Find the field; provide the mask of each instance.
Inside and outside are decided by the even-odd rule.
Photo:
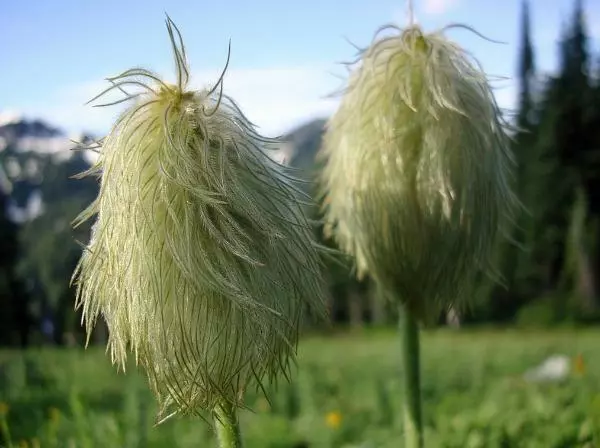
[[[424,334],[422,341],[423,389],[427,447],[485,448],[506,447],[544,448],[600,447],[600,331],[516,332],[512,331],[437,331]],[[154,428],[154,403],[142,376],[133,369],[118,375],[101,349],[77,350],[48,350],[21,352],[0,351],[0,424],[5,432],[9,429],[14,447],[215,447],[210,427],[200,419],[174,419]],[[304,447],[402,447],[402,429],[399,342],[394,331],[369,331],[361,333],[307,338],[301,342],[298,366],[292,385],[282,384],[272,394],[271,405],[257,394],[249,393],[250,411],[241,412],[242,428],[247,448]],[[563,354],[577,360],[568,377],[560,381],[534,383],[523,380],[523,373],[553,354]]]

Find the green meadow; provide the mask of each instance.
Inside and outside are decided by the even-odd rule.
[[[600,330],[555,330],[551,332],[444,330],[424,333],[422,341],[423,395],[425,410],[426,447],[478,448],[515,447],[538,448],[600,447]],[[199,418],[173,418],[155,427],[155,404],[142,375],[132,365],[125,374],[116,372],[102,349],[93,348],[86,351],[75,349],[52,349],[0,352],[0,418],[5,440],[11,436],[6,446],[21,447],[215,447],[210,426]],[[240,412],[245,444],[248,448],[354,447],[402,447],[402,401],[399,341],[395,331],[367,331],[306,338],[300,344],[298,362],[291,384],[284,382],[269,391],[269,402],[255,391],[248,391],[249,410]],[[523,379],[523,373],[555,354],[568,355],[572,361],[567,375],[556,381],[532,382]]]

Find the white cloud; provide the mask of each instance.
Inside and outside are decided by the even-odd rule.
[[[459,0],[424,0],[424,9],[425,13],[433,15],[437,15],[445,13],[447,11],[457,4]]]
[[[0,126],[9,124],[19,120],[21,118],[19,113],[15,111],[11,110],[8,110],[0,112]]]
[[[339,87],[339,80],[329,73],[326,67],[269,67],[252,69],[229,69],[224,78],[224,92],[236,100],[247,117],[266,135],[275,136],[315,117],[327,116],[335,110],[338,100],[327,99],[324,97]],[[105,133],[122,109],[121,105],[99,108],[94,108],[83,104],[110,85],[104,81],[81,83],[60,88],[42,103],[29,105],[21,109],[22,113],[29,118],[41,118],[72,133],[87,131]],[[192,72],[191,87],[196,89],[211,85],[219,78],[220,70]],[[165,78],[170,81],[172,75]]]
[[[260,127],[261,131],[269,135],[279,134],[289,130],[293,127],[315,117],[326,116],[332,113],[337,105],[337,100],[324,98],[337,88],[339,81],[324,68],[312,68],[299,67],[295,68],[273,68],[233,70],[226,74],[224,82],[224,91],[236,101],[250,120]],[[212,85],[217,80],[220,72],[199,73],[193,86],[199,88]]]
[[[600,20],[593,22],[589,21],[590,27],[590,34],[593,39],[600,39]]]
[[[339,103],[339,99],[329,99],[324,97],[340,87],[340,80],[328,71],[328,67],[272,67],[251,69],[232,69],[227,72],[224,82],[224,91],[236,100],[248,118],[266,135],[273,136],[283,133],[313,118],[325,117],[333,113]],[[109,83],[93,81],[64,87],[59,89],[42,103],[25,107],[21,111],[27,118],[42,118],[52,125],[61,127],[72,135],[82,131],[89,131],[99,134],[107,132],[111,124],[123,108],[119,105],[103,108],[95,108],[83,104],[107,87]],[[515,108],[516,94],[513,83],[503,83],[495,91],[496,99],[501,107],[511,109]],[[218,69],[193,73],[191,87],[197,89],[212,85],[218,78],[221,72]]]

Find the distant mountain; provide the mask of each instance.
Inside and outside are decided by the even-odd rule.
[[[312,170],[315,163],[316,155],[321,145],[323,134],[325,129],[326,119],[315,119],[293,130],[284,136],[288,146],[289,160],[288,162],[290,166],[309,172]]]
[[[63,131],[40,120],[32,120],[17,118],[14,117],[10,120],[5,120],[0,123],[0,152],[7,147],[11,147],[14,151],[27,152],[32,151],[44,154],[50,154],[59,159],[68,159],[73,153],[69,150],[76,145],[72,142],[87,142],[93,139],[93,136],[84,133],[74,136],[67,136]]]
[[[23,282],[23,288],[31,299],[27,307],[37,322],[51,322],[53,336],[59,340],[66,331],[76,331],[78,318],[72,311],[74,294],[69,285],[69,280],[81,255],[81,243],[89,242],[90,221],[73,230],[71,221],[94,200],[98,193],[99,184],[96,178],[73,179],[72,176],[88,169],[91,163],[83,151],[70,151],[76,145],[60,130],[40,120],[13,119],[5,122],[0,119],[0,188],[8,200],[8,209],[11,220],[19,223],[18,230],[20,254],[16,269]],[[286,141],[281,150],[276,153],[288,163],[304,170],[303,177],[308,176],[312,169],[315,154],[320,144],[324,121],[316,120],[293,130],[284,137]],[[92,140],[91,136],[83,135],[73,139],[87,143]]]
[[[63,134],[59,129],[52,127],[40,120],[29,120],[17,118],[12,118],[11,120],[3,122],[0,126],[0,136],[12,140],[16,140],[29,137],[42,138],[50,138],[60,136]]]
[[[91,202],[97,193],[97,182],[91,179],[75,180],[70,177],[89,168],[89,158],[82,152],[70,150],[77,146],[74,141],[86,144],[92,142],[94,137],[86,133],[70,138],[61,130],[41,120],[29,120],[13,117],[11,120],[0,122],[0,189],[10,196],[10,213],[14,220],[20,222],[31,220],[40,215],[50,205],[76,198],[79,205]],[[325,119],[316,119],[297,127],[283,136],[285,143],[274,157],[291,166],[300,169],[299,176],[305,178],[311,177],[316,154],[320,146],[325,124]]]
[[[0,124],[0,187],[4,193],[9,195],[9,213],[13,220],[19,222],[32,220],[44,212],[48,205],[67,201],[76,196],[78,201],[92,200],[97,190],[95,182],[72,180],[72,176],[89,168],[89,162],[81,152],[70,150],[78,145],[72,141],[87,143],[93,140],[92,136],[83,134],[72,138],[67,137],[62,131],[40,120],[13,119]]]

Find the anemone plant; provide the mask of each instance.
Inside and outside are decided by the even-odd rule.
[[[81,176],[91,175],[100,178],[99,197],[74,221],[75,226],[95,216],[91,238],[72,277],[77,286],[76,307],[82,307],[88,338],[99,316],[105,319],[109,332],[108,346],[113,362],[124,369],[130,351],[145,370],[159,405],[159,423],[175,414],[212,415],[222,447],[242,446],[236,410],[244,405],[244,390],[287,375],[294,357],[301,318],[309,312],[322,317],[324,312],[319,246],[313,240],[311,226],[301,209],[302,195],[289,173],[268,155],[280,142],[260,136],[232,99],[223,93],[223,79],[228,65],[213,87],[197,91],[189,89],[189,69],[181,34],[168,16],[166,23],[175,58],[176,84],[169,84],[147,69],[133,68],[107,80],[112,84],[92,101],[109,92],[125,94],[124,98],[104,105],[130,102],[105,138],[97,143],[98,161]],[[137,93],[129,93],[129,87],[137,88]]]
[[[359,50],[357,60],[350,64],[350,76],[338,110],[327,123],[322,152],[324,167],[321,176],[327,234],[334,236],[341,248],[354,257],[359,276],[369,274],[401,307],[405,373],[406,447],[423,446],[419,389],[419,354],[418,321],[428,322],[438,317],[441,310],[466,305],[474,276],[479,270],[500,279],[493,262],[493,249],[498,237],[507,236],[518,202],[510,187],[513,166],[508,127],[494,98],[489,80],[475,59],[443,34],[451,28],[471,28],[455,24],[429,34],[413,23],[404,30],[391,24],[380,28],[368,48]],[[392,30],[392,36],[380,37],[383,30]]]

